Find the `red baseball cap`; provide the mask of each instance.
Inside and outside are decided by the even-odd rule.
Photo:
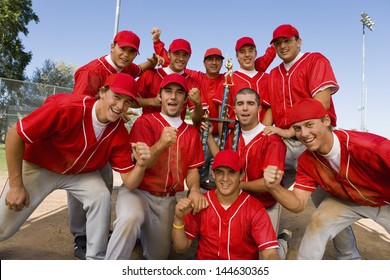
[[[178,84],[183,88],[186,93],[188,93],[187,82],[185,77],[179,74],[173,73],[174,74],[170,74],[164,77],[160,85],[160,89],[166,88],[165,87],[169,84],[174,83]]]
[[[231,169],[236,172],[241,170],[240,165],[240,160],[239,155],[236,151],[232,150],[223,150],[219,152],[218,152],[215,157],[212,166],[212,170],[222,166],[227,167]]]
[[[209,56],[220,56],[223,60],[224,58],[220,49],[216,48],[210,48],[208,49],[207,49],[204,55],[204,59],[208,57]]]
[[[296,123],[299,122],[311,119],[316,119],[321,118],[327,115],[328,115],[328,113],[322,103],[315,99],[311,98],[303,98],[294,104],[291,109],[289,115],[289,120],[291,125]]]
[[[112,91],[118,94],[123,94],[131,97],[135,100],[136,100],[138,87],[136,82],[132,76],[128,74],[120,73],[116,73],[107,77],[104,83],[104,87],[108,86]]]
[[[299,33],[297,29],[291,25],[289,24],[283,24],[285,25],[281,25],[275,29],[273,33],[273,37],[270,43],[271,44],[273,43],[275,39],[282,37],[286,38],[290,38],[294,36],[295,36],[299,37]]]
[[[191,47],[189,42],[183,39],[180,38],[178,39],[173,40],[169,47],[169,51],[171,52],[175,52],[181,50],[185,51],[189,54],[191,54]]]
[[[256,47],[255,43],[253,39],[249,37],[243,37],[239,39],[238,39],[236,43],[235,50],[238,51],[240,49],[245,45],[251,45],[255,47],[256,49]]]
[[[133,32],[131,31],[125,30],[117,33],[114,38],[114,43],[116,43],[121,47],[131,47],[133,48],[139,53],[140,38]]]

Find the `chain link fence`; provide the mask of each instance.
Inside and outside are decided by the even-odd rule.
[[[25,116],[38,107],[42,105],[45,99],[49,96],[58,93],[71,93],[73,89],[69,88],[56,86],[9,79],[0,77],[0,143],[3,144],[5,140],[5,136],[9,127],[10,127],[17,121]]]

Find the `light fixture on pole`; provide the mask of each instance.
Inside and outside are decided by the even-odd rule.
[[[373,27],[374,23],[370,17],[365,12],[361,13],[361,17],[360,21],[361,21],[363,25],[362,52],[362,96],[361,105],[359,109],[361,112],[361,131],[365,132],[367,131],[366,124],[366,120],[367,98],[367,88],[365,84],[365,28],[366,26],[369,30],[373,31]]]
[[[119,20],[120,12],[120,8],[121,0],[117,0],[116,7],[116,15],[115,19],[114,34],[114,38],[115,36],[118,32]]]

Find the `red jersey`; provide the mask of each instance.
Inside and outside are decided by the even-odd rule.
[[[25,143],[24,160],[35,164],[51,171],[62,174],[75,174],[93,172],[103,167],[109,162],[114,170],[122,173],[128,172],[135,167],[131,159],[131,148],[128,139],[128,134],[122,119],[109,123],[100,137],[96,139],[92,121],[93,106],[97,99],[88,96],[65,94],[56,94],[47,98],[43,105],[24,118],[17,122],[17,129],[18,133]]]
[[[286,147],[284,143],[278,135],[265,136],[262,131],[246,145],[241,133],[239,138],[237,151],[239,154],[242,167],[245,175],[242,181],[248,182],[263,178],[263,170],[269,165],[277,166],[279,170],[284,170],[286,151]],[[277,203],[270,193],[266,192],[260,193],[247,192],[260,201],[267,209]],[[226,147],[232,147],[233,135],[232,131],[226,141]]]
[[[333,131],[340,141],[341,150],[340,161],[340,170],[336,171],[323,156],[318,153],[313,153],[306,150],[298,159],[298,167],[295,188],[313,192],[318,184],[327,192],[340,199],[353,202],[360,205],[377,207],[390,204],[390,141],[383,137],[373,134],[354,131],[338,130]]]
[[[179,127],[177,133],[177,141],[161,153],[153,167],[146,169],[143,180],[138,188],[143,190],[157,192],[184,191],[184,181],[187,175],[188,169],[197,168],[204,165],[204,156],[198,130],[194,127],[183,122]],[[163,131],[164,127],[170,126],[160,113],[142,114],[134,123],[130,132],[130,142],[144,142],[151,148],[160,138]]]
[[[102,87],[107,77],[112,74],[117,73],[116,69],[108,63],[104,56],[102,56],[77,69],[74,76],[75,82],[73,93],[76,94],[88,95],[94,97],[98,92],[100,87]],[[135,78],[142,74],[142,69],[137,65],[132,63],[122,70],[121,73],[125,73],[130,75]]]
[[[315,93],[325,86],[330,85],[332,90],[332,94],[336,93],[339,88],[329,60],[319,53],[305,53],[287,72],[283,63],[271,70],[268,83],[268,89],[264,97],[264,103],[271,105],[273,121],[276,126],[285,129],[289,128],[291,125],[288,119],[288,115],[291,108],[297,101],[303,98],[313,98]],[[331,97],[330,105],[328,112],[331,119],[332,126],[336,126],[337,120],[333,102]]]
[[[263,72],[259,72],[252,78],[241,72],[235,71],[233,74],[233,81],[234,85],[230,87],[230,92],[227,105],[229,109],[228,112],[230,120],[231,119],[236,121],[236,117],[233,109],[234,105],[234,99],[238,91],[244,88],[250,88],[256,91],[260,96],[260,100],[262,104],[264,92],[266,88],[269,74]],[[223,101],[224,91],[223,91],[218,93],[218,94],[214,100],[217,104],[222,105]],[[262,119],[266,111],[267,110],[263,109],[260,117],[260,121]]]
[[[219,118],[218,105],[219,104],[214,101],[219,94],[224,91],[224,85],[223,87],[224,79],[224,75],[220,74],[215,78],[211,78],[202,72],[198,71],[190,70],[186,69],[185,71],[198,82],[200,90],[207,104],[210,118]],[[218,122],[212,122],[213,128],[213,135],[218,135]]]
[[[161,82],[168,73],[162,68],[156,68],[158,69],[153,69],[145,72],[137,81],[138,87],[138,93],[139,97],[144,98],[153,98],[158,96],[159,91]],[[193,88],[198,88],[198,84],[196,80],[191,77],[186,73],[181,74],[186,78],[187,86],[189,90]],[[143,107],[143,114],[150,113],[157,113],[161,112],[161,107],[152,106]],[[186,104],[183,107],[181,115],[183,120],[184,120],[186,114],[186,110],[187,106],[191,111],[196,107],[192,101],[188,100]],[[205,102],[201,92],[202,107],[207,108],[207,103]]]
[[[210,204],[207,208],[201,211],[195,215],[189,214],[185,217],[185,230],[188,238],[193,239],[199,235],[196,259],[205,260],[259,260],[259,252],[269,248],[278,248],[275,232],[267,212],[262,204],[250,195],[242,191],[237,199],[226,211],[221,205],[216,197],[215,190],[210,190],[205,195]]]

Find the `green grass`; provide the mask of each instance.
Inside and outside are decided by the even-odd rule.
[[[0,171],[7,171],[6,161],[5,154],[5,146],[4,144],[0,144]]]

